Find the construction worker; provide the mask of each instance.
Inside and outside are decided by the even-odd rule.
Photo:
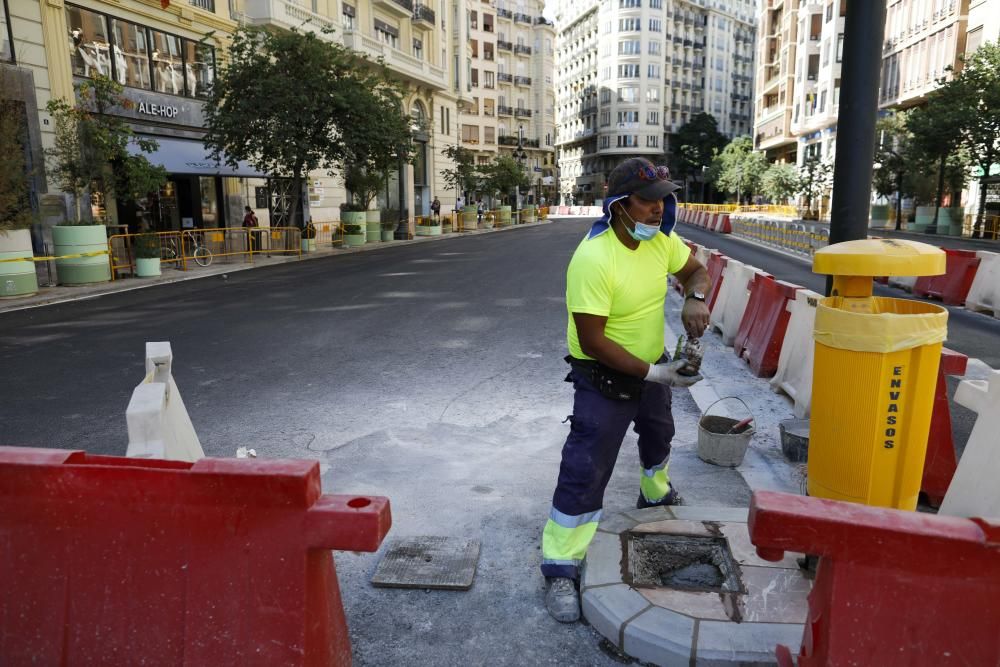
[[[706,270],[674,232],[677,185],[669,181],[669,170],[639,157],[624,161],[610,173],[603,214],[578,246],[568,266],[566,300],[568,315],[567,338],[571,371],[566,380],[573,382],[575,393],[570,432],[563,447],[558,481],[542,540],[542,573],[547,579],[546,608],[557,621],[573,622],[579,619],[579,567],[600,522],[604,493],[629,424],[635,423],[641,464],[638,507],[679,504],[679,495],[669,476],[667,467],[674,427],[671,411],[671,386],[688,387],[701,379],[701,375],[686,376],[684,360],[670,361],[664,353],[664,308],[668,274],[674,274],[686,290],[681,320],[689,336],[700,337],[708,325],[710,315],[704,297],[711,283]]]

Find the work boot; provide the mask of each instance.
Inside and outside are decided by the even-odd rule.
[[[551,616],[556,620],[563,623],[570,623],[578,621],[580,617],[579,595],[576,588],[575,582],[571,579],[563,577],[555,577],[550,579],[545,598],[546,607]]]
[[[652,507],[681,505],[683,501],[675,485],[671,481],[668,493],[660,500],[656,502],[650,502],[646,500],[641,491],[638,497],[637,504],[637,509],[642,509]]]

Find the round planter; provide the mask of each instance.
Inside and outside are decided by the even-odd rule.
[[[511,206],[500,206],[498,210],[499,210],[499,219],[498,224],[501,226],[506,226],[512,224],[512,215]]]
[[[956,236],[961,236],[963,228],[964,214],[964,208],[960,207],[942,207],[938,212],[937,221],[938,233]]]
[[[55,256],[59,257],[89,253],[99,253],[108,249],[107,231],[104,225],[86,225],[82,226],[54,226],[52,230]],[[63,285],[81,285],[109,281],[111,277],[107,252],[100,254],[56,260],[59,283]]]
[[[381,235],[381,242],[389,242],[394,240],[394,230],[392,229],[387,230],[382,228]]]
[[[463,206],[462,213],[462,230],[466,231],[478,229],[478,209],[476,205]]]
[[[346,247],[359,247],[364,245],[366,241],[366,234],[361,233],[359,234],[345,234],[344,239],[344,243]]]
[[[521,214],[521,223],[531,223],[536,222],[537,218],[537,213],[535,205],[527,205],[522,209]]]
[[[915,210],[915,218],[911,230],[918,232],[926,232],[928,226],[932,226],[934,223],[935,207],[931,206],[918,206]]]
[[[136,277],[155,277],[161,275],[161,269],[160,258],[136,258]]]
[[[316,243],[315,239],[307,239],[303,238],[301,241],[301,252],[305,253],[316,250]]]
[[[377,243],[381,241],[381,212],[378,210],[370,210],[365,212],[366,226],[367,242],[372,243]]]
[[[442,234],[442,229],[440,225],[420,225],[415,227],[415,236],[438,236]]]
[[[27,228],[22,230],[0,231],[0,259],[12,259],[25,258],[25,261],[0,262],[0,297],[18,297],[33,294],[38,291],[38,286],[34,263],[31,259],[33,255],[30,232]]]
[[[871,219],[870,226],[873,228],[888,228],[892,209],[890,205],[874,204],[871,207]]]

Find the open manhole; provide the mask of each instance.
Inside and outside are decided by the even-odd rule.
[[[624,557],[622,562],[624,582],[634,587],[663,587],[682,590],[715,592],[745,593],[737,565],[725,538],[717,537],[623,532],[622,536]]]

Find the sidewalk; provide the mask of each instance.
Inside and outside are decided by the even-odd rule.
[[[126,277],[107,282],[81,286],[43,285],[49,274],[42,265],[36,267],[39,279],[39,292],[31,296],[0,299],[0,313],[99,297],[105,295],[209,277],[292,262],[353,254],[402,245],[430,242],[488,233],[508,231],[521,228],[549,224],[551,220],[547,219],[538,222],[521,224],[508,227],[459,232],[432,237],[417,237],[407,240],[373,243],[358,247],[343,248],[327,245],[309,253],[271,256],[255,254],[251,262],[244,256],[216,258],[208,268],[199,266],[190,260],[186,271],[167,264],[162,265],[162,273],[159,277],[147,278]]]
[[[961,237],[905,231],[898,231],[890,229],[872,227],[868,229],[870,235],[886,238],[896,238],[917,241],[944,248],[977,251],[983,251],[1000,252],[1000,240],[984,239],[974,239],[966,237]]]

